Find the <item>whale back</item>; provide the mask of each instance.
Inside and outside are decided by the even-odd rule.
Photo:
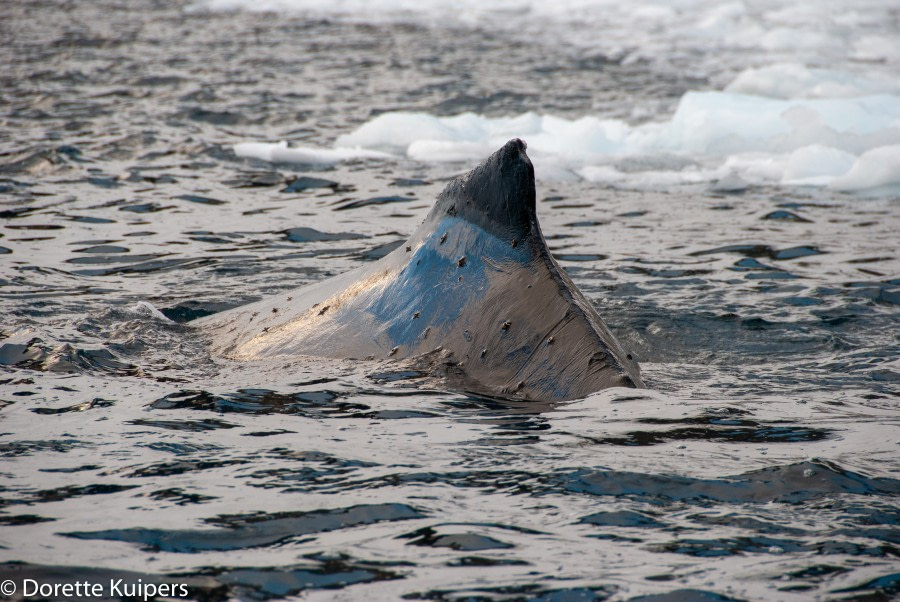
[[[210,336],[213,352],[235,359],[248,360],[287,355],[306,355],[341,358],[404,358],[433,357],[435,352],[464,375],[465,387],[482,394],[536,400],[574,399],[611,386],[643,387],[637,365],[623,349],[596,312],[549,253],[536,216],[534,171],[521,140],[511,140],[474,170],[449,182],[425,220],[405,244],[375,263],[307,287],[197,321]]]

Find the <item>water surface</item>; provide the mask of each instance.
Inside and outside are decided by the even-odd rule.
[[[253,140],[325,147],[386,111],[419,111],[442,118],[470,110],[493,119],[533,111],[574,119],[590,114],[632,121],[665,120],[686,92],[720,89],[724,75],[711,62],[630,60],[462,23],[440,28],[411,19],[369,23],[291,13],[197,12],[178,2],[102,3],[11,2],[1,6],[0,131],[0,434],[0,575],[49,581],[116,579],[185,582],[196,599],[663,600],[887,600],[898,594],[898,300],[898,197],[889,191],[854,193],[760,181],[641,187],[550,173],[538,181],[538,214],[554,255],[641,364],[648,390],[609,390],[569,404],[507,404],[454,393],[404,365],[295,358],[261,364],[212,359],[190,320],[325,278],[384,256],[414,231],[447,179],[474,163],[368,157],[313,167],[238,158],[232,146]],[[896,23],[854,25],[872,36],[896,34]],[[633,174],[648,166],[619,163]],[[650,112],[635,120],[634,105]]]

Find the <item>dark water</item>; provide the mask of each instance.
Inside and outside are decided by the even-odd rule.
[[[382,111],[413,108],[444,116],[470,110],[494,116],[539,109],[572,118],[590,111],[622,117],[631,101],[667,112],[685,90],[705,82],[632,64],[592,61],[475,30],[426,30],[413,25],[354,25],[273,14],[187,14],[179,3],[60,3],[13,1],[0,5],[0,304],[0,577],[45,582],[180,583],[196,599],[659,600],[888,600],[900,595],[898,280],[898,200],[838,194],[820,189],[747,188],[727,193],[701,188],[671,192],[626,191],[567,181],[538,182],[539,214],[554,254],[642,365],[647,391],[614,390],[565,404],[503,404],[443,391],[424,375],[400,365],[296,358],[262,365],[212,359],[189,320],[345,271],[385,255],[414,230],[447,178],[470,166],[367,160],[321,169],[238,161],[230,148],[236,141],[285,139],[322,145]]]

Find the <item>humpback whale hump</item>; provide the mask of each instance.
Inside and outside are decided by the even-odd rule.
[[[549,253],[536,216],[534,171],[523,141],[514,138],[472,171],[451,181],[439,196],[431,212],[407,242],[377,262],[276,297],[214,315],[195,322],[209,335],[213,352],[236,360],[252,360],[278,356],[301,355],[341,358],[426,358],[437,352],[463,376],[466,390],[504,398],[548,401],[580,398],[604,388],[618,386],[643,387],[637,363],[625,352],[595,310]]]

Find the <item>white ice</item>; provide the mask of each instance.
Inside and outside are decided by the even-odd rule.
[[[235,146],[237,155],[278,162],[329,164],[350,159],[392,156],[417,161],[473,164],[514,136],[525,138],[542,178],[578,177],[604,185],[640,188],[723,182],[793,186],[830,186],[847,191],[897,185],[896,147],[900,144],[900,37],[897,33],[895,3],[878,0],[801,0],[787,4],[777,0],[734,1],[708,0],[555,0],[444,1],[440,0],[195,0],[193,10],[275,11],[299,18],[315,17],[367,23],[410,22],[426,27],[469,26],[528,39],[530,43],[569,47],[573,55],[602,55],[626,65],[642,60],[661,73],[682,73],[706,79],[708,89],[686,92],[672,115],[655,114],[651,123],[635,123],[597,113],[571,119],[535,111],[498,118],[469,113],[448,117],[406,112],[384,113],[337,139],[330,148],[290,147],[286,144],[244,143]]]
[[[882,95],[847,98],[785,100],[726,92],[692,92],[685,94],[669,120],[632,126],[621,120],[588,116],[573,120],[529,112],[514,117],[492,118],[472,113],[443,118],[423,113],[395,112],[382,114],[336,140],[334,149],[290,148],[286,144],[244,143],[235,146],[236,155],[272,161],[312,164],[332,163],[348,159],[400,157],[423,162],[477,162],[511,138],[520,137],[527,141],[530,154],[546,166],[537,175],[573,173],[589,181],[620,187],[655,188],[738,177],[749,184],[832,186],[844,190],[857,190],[898,184],[900,175],[897,151],[900,146],[900,96]],[[630,169],[622,170],[616,164],[628,159]]]
[[[358,148],[339,148],[333,149],[306,147],[289,147],[286,141],[275,143],[263,143],[251,142],[235,144],[233,150],[237,156],[243,158],[252,158],[275,163],[293,163],[309,165],[329,165],[355,159],[378,158],[390,158],[390,156],[380,152]]]

